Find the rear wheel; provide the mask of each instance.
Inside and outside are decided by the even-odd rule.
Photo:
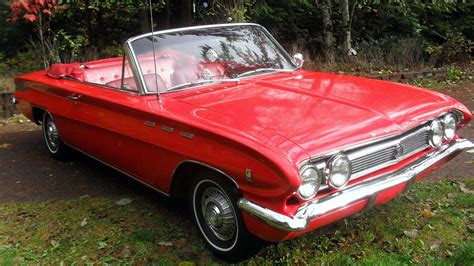
[[[69,153],[69,149],[60,138],[58,130],[52,116],[49,112],[45,112],[43,116],[42,125],[43,136],[47,147],[49,152],[53,158],[58,159],[66,159]]]
[[[243,260],[258,252],[262,245],[263,241],[252,236],[246,229],[241,212],[237,204],[239,197],[237,189],[229,182],[212,173],[206,173],[198,177],[191,187],[191,192],[190,203],[195,221],[201,233],[207,244],[216,255],[226,260],[235,262]]]

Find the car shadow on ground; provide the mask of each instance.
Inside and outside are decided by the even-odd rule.
[[[36,128],[35,130],[29,131],[0,133],[1,142],[8,145],[0,150],[0,203],[15,202],[38,202],[75,199],[83,197],[134,198],[140,197],[159,205],[164,208],[187,209],[181,202],[173,201],[123,174],[77,151],[72,151],[70,158],[66,161],[59,161],[52,158],[45,147],[40,129]]]

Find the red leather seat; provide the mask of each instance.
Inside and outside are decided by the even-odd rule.
[[[221,63],[203,63],[202,64],[192,65],[181,68],[175,69],[175,73],[174,77],[176,85],[177,85],[194,81],[201,79],[208,79],[203,76],[203,72],[207,69],[211,75],[210,79],[219,79],[225,77],[225,70]]]
[[[168,88],[169,88],[175,85],[174,75],[175,73],[175,63],[173,58],[166,57],[156,58],[156,69],[158,85],[158,92],[166,92]],[[143,73],[146,85],[149,92],[157,92],[156,85],[157,87],[154,77],[155,69],[154,60],[140,61],[139,58],[142,73]]]
[[[207,63],[193,64],[182,67],[178,67],[173,57],[169,56],[161,56],[155,60],[149,57],[138,58],[148,92],[162,92],[166,92],[168,88],[178,85],[202,79],[218,79],[225,77],[225,70],[221,63]],[[70,75],[77,72],[77,78],[89,82],[108,86],[120,89],[122,84],[122,58],[112,58],[108,59],[86,62],[79,69],[79,64],[72,64],[73,70],[70,65],[62,67],[54,66],[50,72],[58,77],[66,72]],[[138,91],[138,87],[133,76],[131,69],[127,66],[124,73],[124,89]],[[210,77],[205,77],[207,73]],[[58,73],[57,69],[61,70]]]

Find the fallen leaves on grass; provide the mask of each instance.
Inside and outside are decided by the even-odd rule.
[[[127,205],[131,203],[132,203],[133,200],[129,198],[123,198],[117,201],[116,202],[117,205],[122,206]]]
[[[166,247],[170,247],[174,245],[170,242],[164,241],[162,241],[158,243],[158,245]]]
[[[8,143],[2,143],[4,144],[0,144],[0,149],[7,149],[11,147],[13,145]]]
[[[178,239],[176,242],[176,245],[181,248],[186,246],[187,244],[187,240],[183,238],[180,238],[182,239]]]
[[[474,224],[471,224],[467,225],[468,229],[471,233],[474,233]]]
[[[52,239],[50,242],[53,247],[56,248],[58,247],[60,243],[59,242],[59,241]]]
[[[430,244],[430,250],[434,251],[439,249],[441,245],[441,242],[437,240],[433,240],[435,241],[431,241]]]
[[[460,189],[461,191],[465,193],[474,194],[474,191],[467,188],[465,184],[463,183],[459,183]]]
[[[121,257],[126,258],[127,258],[131,257],[133,252],[132,251],[131,247],[129,246],[127,246],[123,248],[120,253]]]
[[[196,265],[196,263],[189,261],[183,261],[178,264],[180,266],[192,266]]]
[[[430,218],[436,215],[435,213],[427,209],[424,209],[422,212],[422,216],[426,218]]]
[[[83,227],[87,225],[88,223],[86,218],[84,218],[81,223],[80,226]]]
[[[419,230],[415,229],[410,229],[412,230],[407,230],[403,231],[404,235],[411,238],[417,238],[419,234]]]
[[[99,247],[97,248],[100,250],[101,250],[107,247],[109,245],[105,242],[98,242]]]

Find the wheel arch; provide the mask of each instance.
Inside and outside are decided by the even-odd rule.
[[[226,180],[233,185],[237,189],[239,189],[239,186],[235,179],[221,170],[207,164],[198,161],[190,160],[186,160],[179,163],[176,167],[171,178],[170,192],[169,195],[173,198],[184,199],[188,196],[187,194],[189,187],[197,173],[204,171],[211,172],[219,176],[224,180]]]
[[[42,122],[44,114],[47,112],[45,109],[38,107],[34,106],[33,108],[32,106],[32,113],[34,121],[32,121],[38,125],[40,125]]]

